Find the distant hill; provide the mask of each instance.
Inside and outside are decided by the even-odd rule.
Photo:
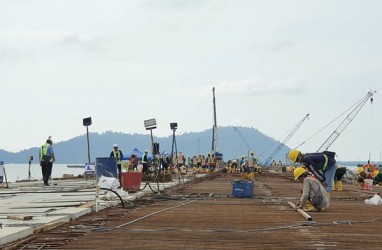
[[[254,128],[246,127],[236,127],[228,126],[218,128],[219,144],[219,151],[223,153],[225,161],[234,158],[239,158],[243,155],[247,155],[250,150],[254,150],[255,154],[258,155],[261,162],[265,162],[266,158],[273,152],[280,142],[274,140],[274,139],[263,134]],[[125,155],[135,147],[142,151],[148,149],[151,154],[151,139],[149,133],[145,134],[130,134],[109,131],[102,133],[90,133],[89,136],[91,161],[95,161],[96,157],[108,157],[112,149],[113,144],[117,143]],[[86,134],[65,141],[54,144],[54,148],[56,156],[56,163],[69,164],[79,164],[87,162],[88,159]],[[200,154],[206,154],[211,152],[212,142],[212,128],[201,132],[194,132],[176,135],[176,144],[178,152],[182,152],[187,157]],[[0,159],[6,163],[27,163],[30,156],[34,157],[33,163],[37,162],[39,152],[40,148],[36,147],[24,150],[17,153],[8,152],[0,149]],[[172,135],[167,137],[155,137],[155,130],[154,133],[154,141],[160,144],[160,152],[165,151],[171,154],[172,142]],[[285,161],[285,154],[290,150],[285,145],[275,157],[276,162],[277,160]],[[235,132],[236,128],[240,132]]]

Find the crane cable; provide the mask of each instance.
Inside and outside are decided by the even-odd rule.
[[[334,122],[346,113],[351,109],[356,106],[363,101],[364,98],[362,98],[362,99],[351,106],[345,111],[338,116],[317,132],[297,146],[294,148],[296,149],[298,148],[314,137],[325,129]],[[371,100],[372,102],[372,99]]]
[[[276,143],[280,141],[280,139],[276,139],[278,140],[274,140],[274,142],[266,149],[259,155],[259,157],[261,156],[273,147]],[[278,138],[283,138],[293,130],[299,123],[299,122],[293,126],[289,129],[283,134]],[[264,157],[263,157],[264,159],[266,158]],[[309,118],[308,119],[309,121]]]
[[[368,160],[369,163],[371,159],[372,141],[372,131],[373,125],[372,127],[373,123],[373,112],[374,108],[373,105],[372,105],[370,117],[370,140],[369,144],[370,142],[369,149],[369,160],[368,158],[369,162]],[[371,104],[373,104],[373,99],[371,96]]]

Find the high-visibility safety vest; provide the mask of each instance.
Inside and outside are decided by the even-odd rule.
[[[113,150],[113,154],[114,156],[117,160],[117,164],[121,164],[121,156],[119,150],[117,151]]]
[[[147,159],[147,154],[144,154],[142,157],[142,161],[140,162],[145,163],[146,163]]]
[[[50,145],[49,143],[45,143],[41,148],[40,153],[40,162],[41,160],[43,155],[48,155],[48,148]]]
[[[323,167],[323,171],[325,171],[328,165],[328,156],[324,154],[323,155],[325,159],[325,161]]]

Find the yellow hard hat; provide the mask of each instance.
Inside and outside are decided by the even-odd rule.
[[[293,170],[295,171],[293,173],[296,181],[304,172],[305,174],[306,170],[302,167],[299,167]]]
[[[249,153],[252,155],[254,155],[254,152],[252,151]]]
[[[377,176],[378,176],[379,172],[380,171],[376,170],[373,172],[374,177]]]
[[[289,153],[289,157],[293,164],[294,163],[297,161],[297,158],[300,153],[301,152],[295,149],[291,150]]]
[[[364,168],[363,167],[359,167],[357,171],[358,174],[362,173],[363,171],[364,173]]]

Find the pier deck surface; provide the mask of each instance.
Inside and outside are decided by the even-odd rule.
[[[381,187],[374,187],[373,192],[365,192],[353,184],[344,184],[344,191],[332,191],[330,208],[323,212],[311,212],[312,221],[308,221],[288,205],[290,201],[296,204],[301,194],[302,184],[294,181],[290,175],[264,173],[255,175],[254,198],[232,198],[232,181],[240,179],[239,175],[229,175],[219,172],[167,189],[159,194],[151,193],[133,201],[125,208],[117,206],[86,214],[75,220],[36,234],[23,242],[19,239],[19,244],[13,245],[14,249],[71,249],[363,249],[380,249],[382,244],[382,206],[365,205],[364,200],[380,192]]]

